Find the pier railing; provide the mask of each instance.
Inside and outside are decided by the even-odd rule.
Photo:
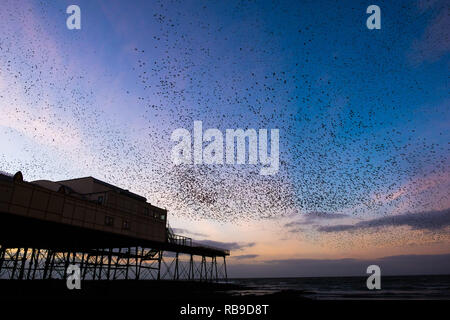
[[[229,250],[222,248],[204,244],[199,242],[193,242],[192,238],[176,234],[173,231],[169,224],[167,224],[167,226],[168,242],[174,244],[192,247],[203,248],[205,248],[224,252],[226,256],[230,254],[230,250]]]

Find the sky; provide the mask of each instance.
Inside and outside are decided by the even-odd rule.
[[[169,210],[169,223],[178,233],[231,249],[230,276],[296,276],[321,275],[364,274],[368,263],[375,261],[395,273],[410,274],[412,264],[416,273],[442,273],[450,259],[450,153],[449,42],[450,18],[446,1],[279,1],[3,1],[0,7],[0,170],[10,172],[22,171],[27,182],[40,179],[59,180],[89,175],[145,196],[149,202]],[[260,165],[173,165],[171,133],[178,127],[193,131],[194,121],[202,121],[204,129],[280,129],[280,170],[274,175],[260,176]],[[373,3],[381,7],[381,30],[368,30],[366,8]],[[66,8],[73,3],[81,8],[81,30],[68,30]]]

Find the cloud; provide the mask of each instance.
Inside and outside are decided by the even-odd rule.
[[[301,215],[301,219],[287,223],[284,225],[286,228],[295,227],[301,225],[310,225],[322,220],[329,220],[340,219],[348,217],[346,214],[335,213],[317,212],[309,212],[311,213],[306,213]]]
[[[412,48],[412,59],[417,62],[430,61],[435,61],[450,52],[450,43],[449,39],[450,33],[450,9],[445,3],[445,1],[432,1],[432,3],[425,6],[425,5],[419,6],[423,10],[435,10],[438,3],[442,4],[442,7],[427,27],[421,37],[414,42]]]
[[[253,242],[248,243],[228,242],[222,242],[210,240],[197,240],[196,243],[201,244],[208,246],[210,246],[231,250],[241,250],[245,248],[252,247],[256,244]]]
[[[251,259],[255,258],[259,256],[258,254],[246,254],[248,255],[244,255],[232,256],[232,258],[239,260],[247,259]]]
[[[443,254],[439,255],[403,255],[384,257],[376,259],[300,259],[270,260],[258,263],[241,263],[231,260],[228,266],[229,276],[233,278],[276,277],[325,277],[360,276],[367,277],[366,271],[368,266],[374,264],[380,266],[382,275],[415,275],[438,274],[447,274],[450,269],[450,254]]]
[[[334,232],[351,231],[375,228],[395,226],[408,226],[415,230],[427,230],[434,231],[443,229],[450,225],[450,208],[439,211],[432,211],[416,213],[408,213],[400,215],[386,216],[366,221],[362,221],[352,225],[346,225],[324,226],[318,228],[317,230],[323,232]]]
[[[417,2],[417,6],[422,12],[428,9],[429,9],[434,6],[442,0],[420,0],[418,1]]]

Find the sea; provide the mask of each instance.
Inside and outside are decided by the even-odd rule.
[[[369,299],[388,300],[450,300],[450,275],[417,275],[413,276],[385,276],[381,277],[381,290],[369,290],[366,285],[367,277],[329,277],[275,278],[230,279],[229,283],[236,284],[245,288],[242,290],[233,290],[227,293],[233,295],[239,295],[243,296],[247,295],[260,296],[278,294],[286,294],[290,296],[296,296],[310,299],[325,300],[341,300],[352,299],[365,300]]]

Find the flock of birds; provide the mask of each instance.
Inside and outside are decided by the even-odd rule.
[[[165,0],[158,3],[159,12],[149,17],[157,29],[148,31],[147,42],[141,46],[135,45],[126,52],[132,63],[124,66],[135,82],[116,86],[112,81],[110,94],[104,94],[105,83],[96,83],[88,67],[78,70],[63,62],[76,60],[76,53],[68,54],[62,44],[54,43],[44,23],[37,23],[28,30],[16,33],[17,26],[29,24],[29,11],[21,14],[5,8],[0,11],[0,78],[9,79],[8,86],[0,87],[0,108],[12,124],[18,118],[21,126],[10,128],[2,121],[2,145],[13,145],[17,134],[32,138],[33,143],[23,142],[22,158],[13,158],[0,155],[0,164],[3,169],[23,170],[25,177],[63,179],[79,174],[90,175],[146,196],[150,202],[169,209],[170,213],[194,220],[201,219],[237,222],[311,212],[350,212],[355,215],[371,212],[389,213],[393,209],[420,210],[449,203],[448,189],[431,194],[415,181],[428,177],[448,187],[448,180],[441,181],[449,168],[449,143],[440,143],[414,130],[417,117],[448,117],[449,107],[426,109],[426,113],[417,116],[401,106],[403,96],[387,86],[379,85],[379,96],[366,105],[361,105],[364,99],[358,88],[372,86],[371,79],[363,79],[358,73],[365,60],[357,61],[335,54],[316,69],[313,44],[317,35],[310,24],[296,31],[302,39],[301,55],[284,61],[279,57],[286,48],[277,40],[278,32],[266,29],[264,39],[251,39],[251,32],[224,25],[211,24],[202,18],[202,11],[192,16],[165,6]],[[177,128],[192,129],[194,120],[201,120],[206,128],[280,128],[280,171],[274,176],[260,176],[258,165],[182,165],[176,166],[171,163],[171,132]],[[339,79],[324,72],[319,76],[313,71],[326,68],[348,70]],[[410,79],[408,91],[423,91],[422,82]],[[113,67],[98,75],[100,79],[115,79]],[[31,14],[45,17],[47,1]],[[247,27],[263,31],[263,22],[256,19]],[[361,81],[350,97],[346,89],[355,81]],[[448,138],[448,128],[436,128],[434,133]],[[234,14],[249,12],[255,8],[236,7]],[[395,67],[373,60],[381,70]],[[119,110],[116,106],[124,101],[128,103]],[[60,50],[66,54],[55,55]]]

